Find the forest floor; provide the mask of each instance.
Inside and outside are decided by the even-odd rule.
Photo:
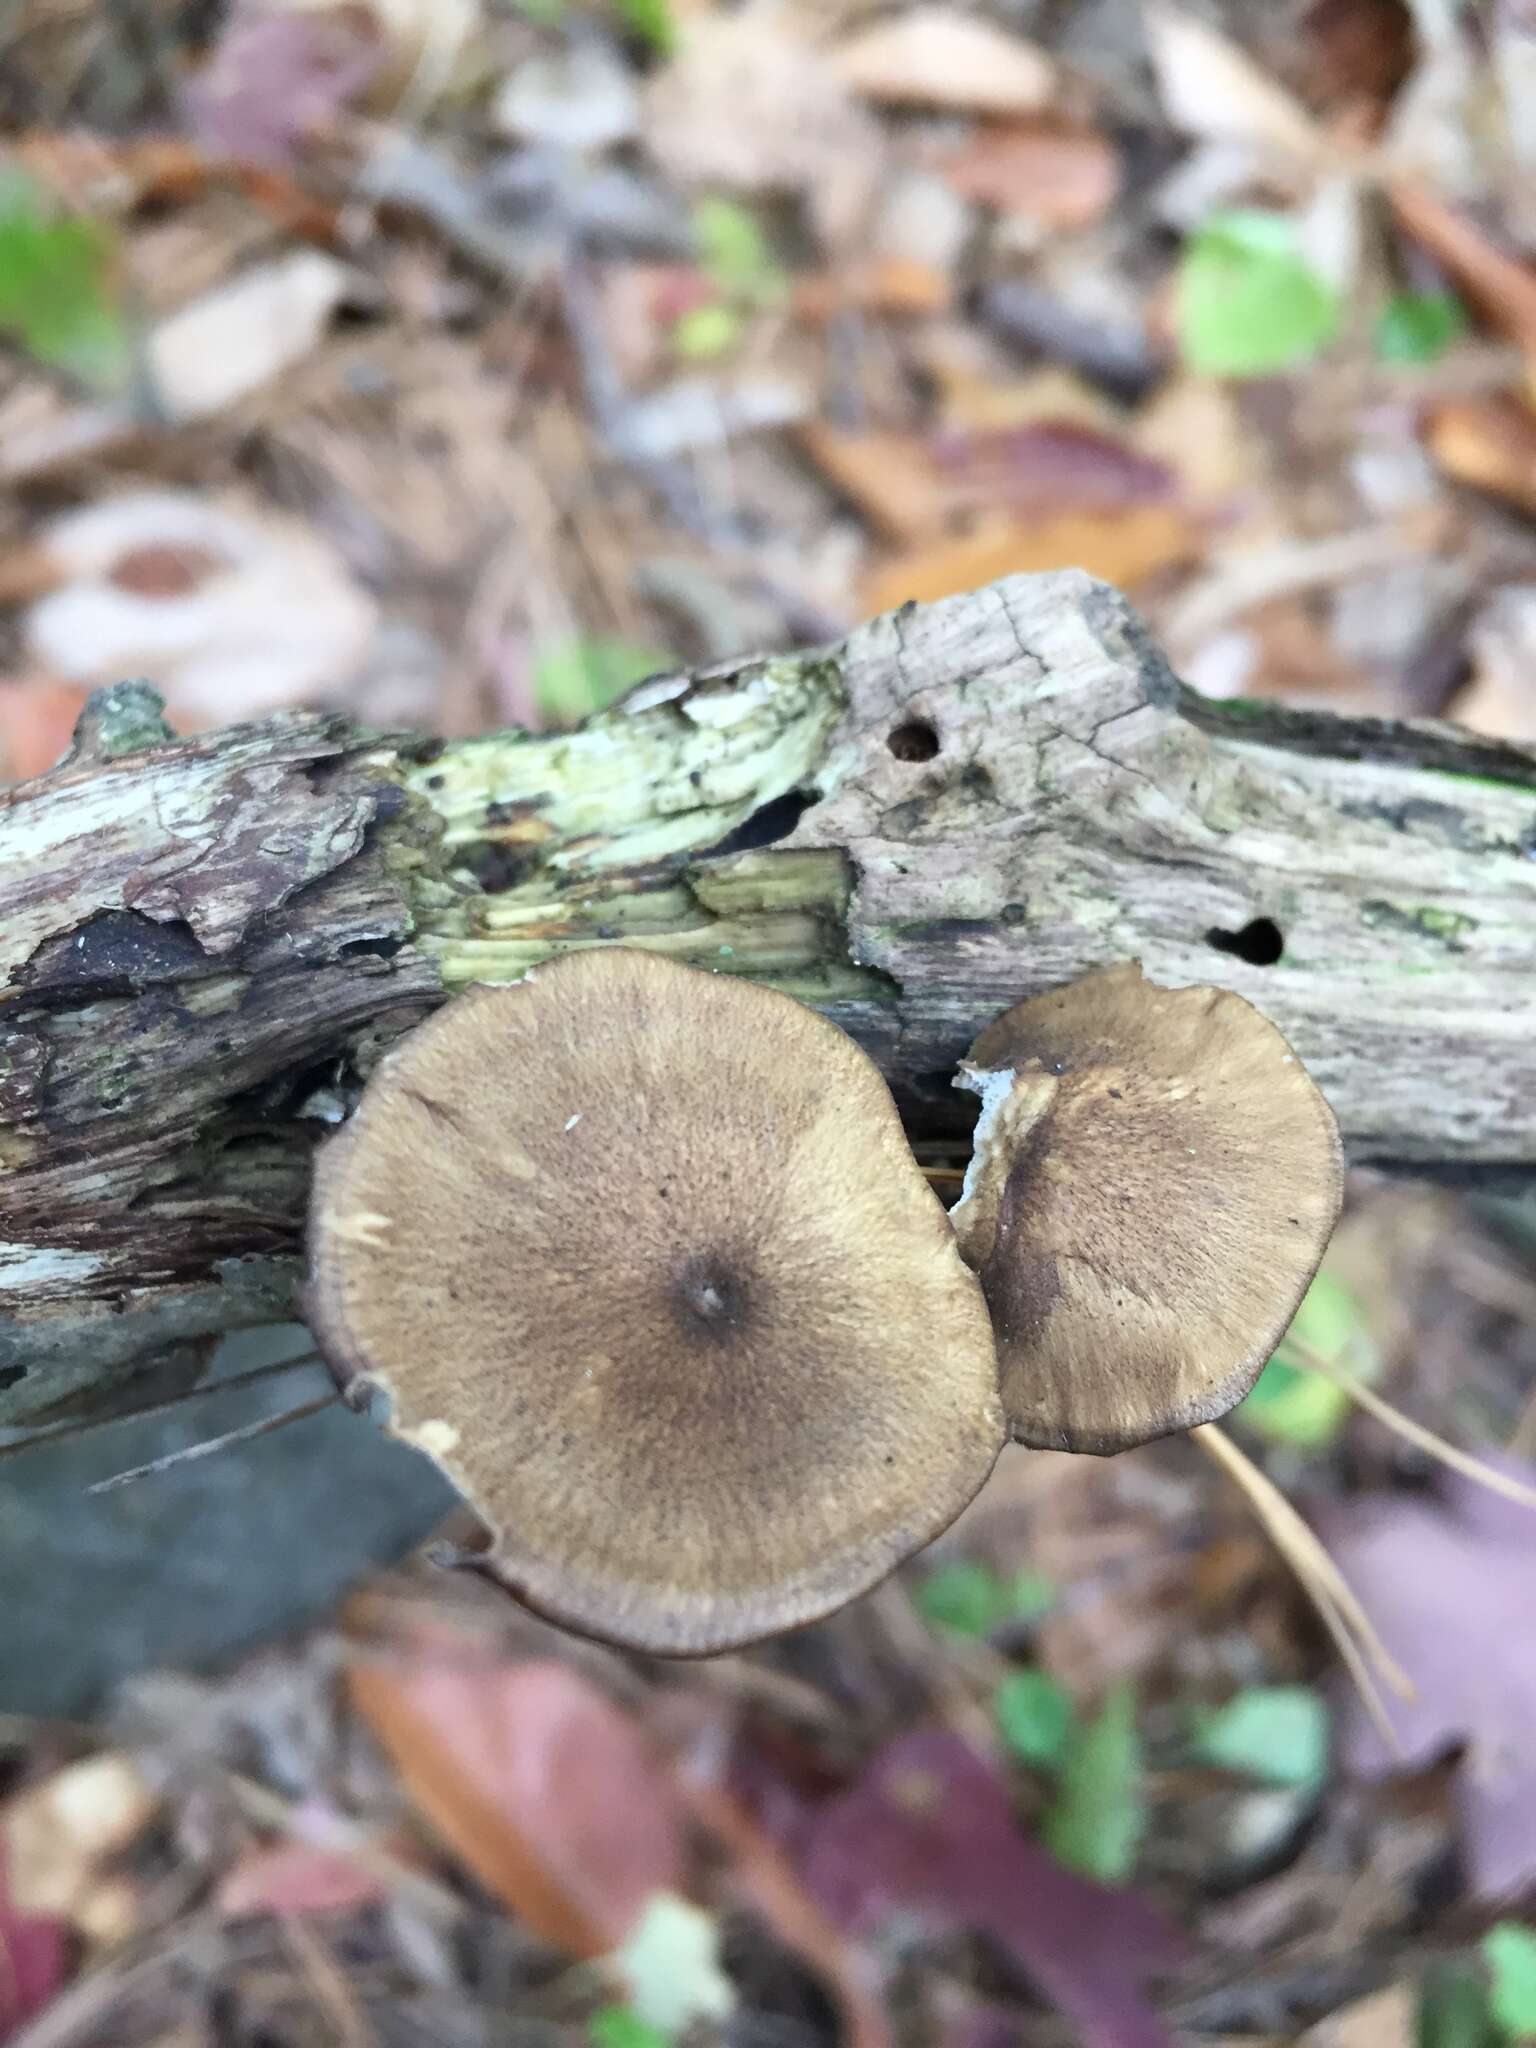
[[[1125,0],[874,9],[862,0],[234,0],[18,0],[0,35],[0,778],[40,772],[96,682],[149,674],[184,731],[314,702],[446,733],[571,723],[654,669],[833,638],[873,611],[1023,570],[1082,565],[1130,590],[1183,675],[1207,693],[1453,720],[1536,741],[1536,17],[1526,5],[1353,0],[1142,11]],[[1386,1743],[1286,1564],[1230,1482],[1186,1439],[1103,1460],[1014,1451],[941,1543],[846,1613],[745,1655],[671,1666],[580,1644],[422,1563],[366,1574],[326,1620],[211,1672],[120,1675],[87,1719],[0,1712],[0,2039],[30,2048],[587,2041],[600,2048],[721,2039],[743,2048],[1309,2042],[1320,2048],[1504,2048],[1536,2032],[1536,1520],[1309,1369],[1317,1357],[1517,1483],[1536,1484],[1536,1225],[1525,1203],[1360,1173],[1299,1330],[1233,1420],[1233,1435],[1316,1527],[1414,1686]]]

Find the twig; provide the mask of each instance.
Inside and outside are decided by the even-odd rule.
[[[97,1482],[86,1488],[88,1495],[100,1494],[203,1458],[228,1448],[257,1439],[291,1423],[307,1418],[339,1402],[340,1392],[333,1392],[312,1401],[236,1429],[214,1438],[165,1455]]]
[[[1415,1421],[1362,1382],[1323,1359],[1308,1346],[1291,1340],[1287,1348],[1294,1350],[1300,1363],[1341,1387],[1361,1407],[1393,1431],[1444,1464],[1486,1488],[1528,1508],[1536,1509],[1536,1489],[1503,1473],[1475,1455],[1462,1450],[1426,1426]]]
[[[191,1402],[265,1381],[299,1367],[318,1363],[318,1354],[311,1351],[255,1368],[219,1381],[203,1384],[145,1406],[113,1415],[48,1425],[32,1430],[23,1438],[0,1446],[0,1460],[46,1443],[93,1433],[99,1429],[155,1417]]]
[[[1366,1657],[1395,1692],[1405,1699],[1413,1697],[1413,1683],[1386,1649],[1369,1618],[1323,1545],[1279,1489],[1218,1426],[1206,1423],[1189,1432],[1194,1439],[1243,1491],[1270,1537],[1306,1591],[1355,1682],[1365,1708],[1390,1750],[1400,1751],[1400,1742],[1380,1697]]]

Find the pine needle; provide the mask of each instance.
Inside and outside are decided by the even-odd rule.
[[[1528,1508],[1536,1509],[1536,1489],[1500,1471],[1475,1455],[1461,1449],[1406,1414],[1362,1382],[1327,1361],[1304,1344],[1289,1344],[1301,1365],[1337,1383],[1357,1404],[1387,1427],[1440,1462],[1488,1489]]]
[[[112,1415],[46,1425],[30,1430],[24,1437],[0,1446],[0,1460],[50,1442],[91,1434],[102,1429],[158,1416],[192,1402],[265,1381],[302,1366],[318,1364],[320,1355],[312,1351],[260,1366],[218,1381],[206,1383],[139,1408]]]
[[[1266,1531],[1310,1599],[1355,1684],[1368,1715],[1390,1749],[1399,1753],[1400,1743],[1379,1693],[1377,1675],[1405,1700],[1414,1696],[1412,1682],[1384,1645],[1360,1602],[1343,1578],[1329,1553],[1281,1491],[1228,1435],[1213,1423],[1196,1427],[1189,1433],[1243,1492]]]
[[[91,1495],[101,1494],[147,1477],[155,1476],[179,1466],[196,1461],[235,1445],[255,1440],[291,1423],[307,1418],[339,1402],[341,1394],[333,1392],[309,1402],[139,1465],[92,1484],[84,1490]]]

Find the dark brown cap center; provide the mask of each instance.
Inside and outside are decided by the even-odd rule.
[[[750,1287],[741,1263],[713,1251],[702,1251],[685,1256],[675,1269],[671,1299],[679,1319],[688,1332],[723,1338],[743,1331],[750,1316]]]

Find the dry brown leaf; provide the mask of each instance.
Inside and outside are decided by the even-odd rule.
[[[367,1869],[357,1857],[297,1838],[251,1846],[221,1877],[214,1898],[220,1914],[231,1920],[269,1913],[284,1915],[347,1913],[388,1896],[388,1887],[377,1866]]]
[[[1400,181],[1388,186],[1389,197],[1401,228],[1429,250],[1495,325],[1536,355],[1536,268],[1495,244],[1470,216],[1421,185]]]
[[[807,420],[796,431],[796,440],[830,483],[855,505],[874,530],[901,547],[914,547],[939,535],[957,507],[956,484],[937,469],[926,441],[918,435],[889,432],[850,433],[840,431],[819,420]]]
[[[69,747],[75,725],[89,693],[83,688],[42,674],[0,679],[0,780],[24,780],[45,773]]]
[[[1174,126],[1209,140],[1234,139],[1309,161],[1322,158],[1325,139],[1305,109],[1220,30],[1176,8],[1151,4],[1143,10],[1149,47],[1162,102]]]
[[[217,414],[302,360],[319,340],[343,295],[346,273],[341,264],[317,250],[296,250],[246,273],[178,310],[156,325],[147,343],[150,367],[158,400],[170,419],[184,423]]]
[[[247,508],[236,501],[212,502],[189,492],[146,491],[108,499],[55,521],[42,543],[60,570],[55,586],[32,605],[23,619],[24,641],[43,670],[74,684],[99,684],[138,673],[163,689],[175,723],[185,728],[204,728],[341,691],[357,672],[373,644],[377,610],[327,542],[299,523]]]
[[[924,106],[978,114],[1017,116],[1036,114],[1049,105],[1057,89],[1055,63],[1041,49],[978,18],[945,6],[933,5],[916,8],[864,30],[838,46],[834,56],[841,76],[851,91],[878,104]]]
[[[1536,584],[1509,586],[1494,594],[1471,635],[1473,676],[1447,713],[1458,723],[1489,736],[1523,742],[1536,742]]]
[[[1109,140],[1092,129],[1056,127],[1038,123],[1010,123],[985,126],[938,165],[944,177],[962,197],[1029,220],[1049,230],[1067,231],[1082,228],[1101,218],[1115,199],[1119,186],[1119,160]]]
[[[12,1904],[21,1914],[65,1918],[95,1943],[116,1943],[132,1932],[138,1918],[137,1893],[130,1883],[106,1868],[143,1831],[159,1803],[129,1756],[108,1752],[62,1768],[9,1800],[0,1815]]]
[[[953,274],[937,266],[909,258],[889,257],[837,267],[821,274],[796,281],[791,305],[798,318],[819,323],[851,310],[906,316],[934,315],[948,311],[956,295]]]
[[[1389,1987],[1349,2003],[1302,2033],[1296,2048],[1412,2048],[1419,2037],[1417,1992],[1413,1984],[1407,1982]]]
[[[682,1890],[684,1855],[681,1810],[666,1766],[633,1720],[569,1666],[548,1659],[513,1663],[464,1655],[457,1659],[402,1657],[354,1664],[348,1676],[352,1701],[393,1758],[414,1804],[483,1886],[543,1939],[575,1956],[594,1957],[618,1948],[656,1892]]]
[[[1114,513],[1079,513],[993,526],[963,539],[939,542],[883,562],[862,584],[858,601],[866,613],[883,612],[910,600],[925,602],[980,586],[1012,573],[1076,567],[1128,589],[1199,554],[1201,542],[1188,516],[1171,505],[1141,505]]]
[[[1518,397],[1502,396],[1449,401],[1433,409],[1425,423],[1425,441],[1441,470],[1456,481],[1486,490],[1536,515],[1536,417]]]
[[[778,190],[803,193],[822,238],[834,249],[845,245],[863,226],[881,179],[885,146],[879,127],[854,101],[826,53],[793,32],[787,16],[769,0],[758,0],[738,13],[715,13],[692,22],[675,57],[656,74],[647,95],[647,147],[671,178],[690,188],[717,186],[750,193]]]
[[[1044,421],[1068,422],[1105,432],[1115,432],[1121,424],[1122,413],[1103,393],[1072,369],[1055,364],[1020,377],[998,375],[989,363],[976,361],[971,336],[949,334],[925,353],[924,367],[937,389],[943,428],[954,433],[975,434],[1003,431]]]

